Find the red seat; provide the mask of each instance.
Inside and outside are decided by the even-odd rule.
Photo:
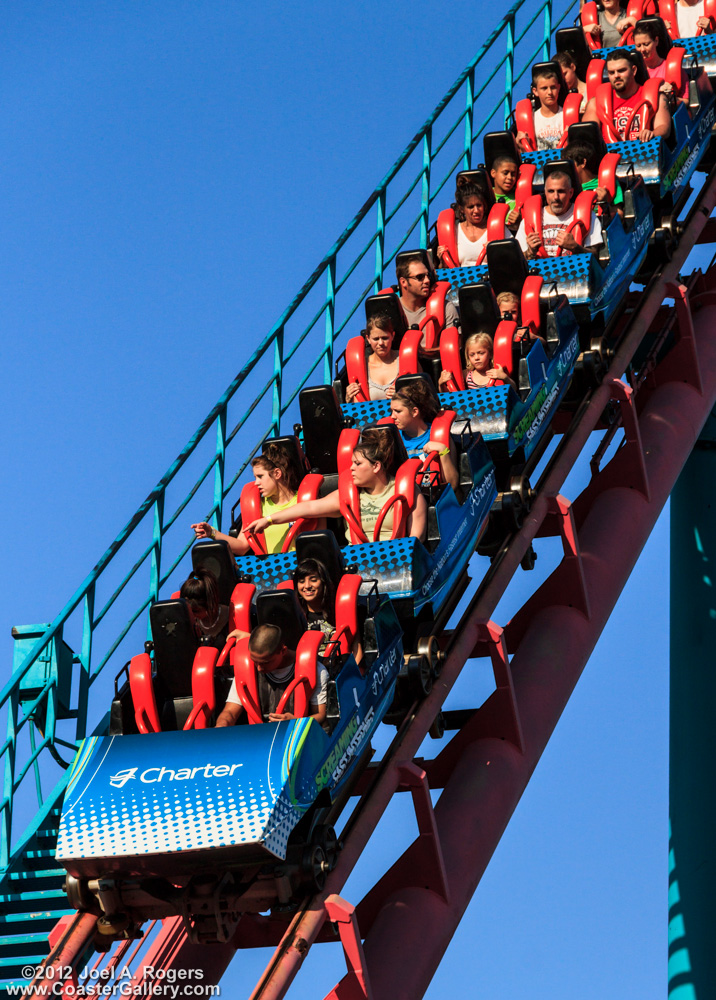
[[[667,29],[673,41],[679,38],[677,17],[675,7],[675,0],[658,0],[658,14],[667,24]],[[704,16],[709,17],[711,21],[711,27],[712,31],[716,30],[716,0],[705,0],[704,5]],[[703,34],[703,29],[699,28],[696,34],[697,37]]]
[[[460,343],[460,334],[454,326],[445,331],[440,343],[441,369],[452,372],[453,378],[447,382],[447,391],[465,391],[465,384],[463,370],[463,360]]]
[[[578,243],[582,246],[590,227],[594,201],[596,196],[594,191],[581,191],[574,201],[574,218],[568,229]],[[526,235],[536,232],[542,241],[542,214],[543,204],[541,195],[534,195],[526,201],[523,210],[523,217]],[[540,246],[536,257],[543,258],[549,257],[544,246]],[[559,248],[559,253],[555,256],[560,256],[563,248]]]
[[[219,653],[216,648],[208,646],[200,646],[197,650],[195,655],[192,673],[192,688],[193,708],[184,726],[184,730],[206,728],[216,708],[216,703],[214,681],[214,673]]]
[[[446,300],[451,288],[450,282],[445,281],[437,281],[426,303],[426,314],[419,326],[425,338],[424,350],[432,350],[437,348],[441,333],[445,326],[446,320]],[[405,374],[402,370],[399,374]]]
[[[659,101],[659,90],[662,81],[658,78],[651,78],[642,85],[640,103],[630,110],[629,116],[624,126],[624,135],[628,138],[636,114],[642,111],[640,129],[646,129],[651,128]],[[600,122],[605,140],[614,143],[623,141],[614,123],[614,92],[610,83],[603,83],[597,87],[595,100],[597,116]]]
[[[135,712],[135,719],[138,731],[142,734],[155,733],[161,731],[152,677],[152,662],[149,653],[143,653],[130,658],[129,675],[130,689]]]
[[[360,386],[360,391],[353,401],[358,402],[367,402],[370,398],[370,392],[368,382],[368,373],[366,353],[366,340],[361,336],[356,336],[349,340],[345,350],[346,370],[349,385],[357,381]]]
[[[341,432],[338,443],[337,458],[337,470],[339,474],[350,471],[353,453],[360,439],[360,428],[344,428]]]
[[[606,189],[613,200],[616,196],[618,182],[616,175],[617,167],[621,159],[621,154],[617,153],[607,153],[602,159],[598,172],[598,185]]]
[[[535,164],[527,163],[522,163],[519,168],[518,177],[515,189],[515,199],[516,207],[521,209],[526,199],[533,194],[533,186],[535,173],[537,168]]]
[[[586,78],[587,99],[590,100],[596,97],[597,89],[604,81],[604,73],[606,66],[606,61],[603,59],[592,58],[588,66]]]
[[[326,650],[326,655],[332,655],[337,645],[337,651],[341,656],[350,653],[359,631],[358,622],[358,595],[363,581],[359,574],[344,574],[339,582],[336,592],[335,603],[335,629],[330,638]]]
[[[415,479],[418,474],[421,463],[420,459],[409,459],[400,466],[396,473],[394,494],[384,505],[376,522],[372,541],[379,540],[380,529],[388,512],[393,509],[393,528],[391,534],[391,539],[406,537],[408,517],[415,505],[416,495]],[[359,490],[355,485],[349,470],[339,474],[339,498],[341,513],[348,525],[351,544],[362,544],[369,541],[363,529],[360,512]]]
[[[596,2],[587,2],[582,8],[580,16],[582,25],[587,43],[591,50],[603,48],[602,31],[595,37],[586,29],[594,25],[598,25],[598,11]],[[637,20],[657,13],[656,0],[628,0],[626,16]],[[620,46],[633,45],[633,27],[629,26],[621,35]]]
[[[441,449],[450,448],[451,442],[450,432],[456,413],[452,410],[444,410],[433,420],[430,429],[430,440],[441,445]],[[430,452],[422,462],[417,479],[418,484],[422,483],[424,475],[431,476],[430,482],[431,486],[437,483],[445,484],[445,480],[438,452]]]
[[[285,707],[292,694],[294,699],[292,714],[297,718],[310,716],[310,699],[317,686],[318,678],[318,649],[324,639],[323,632],[316,630],[308,630],[301,638],[296,649],[295,670],[293,679],[284,692],[277,706],[277,713],[285,711]]]
[[[544,281],[542,275],[528,275],[524,282],[521,294],[521,325],[530,329],[536,336],[544,337],[546,332],[541,329],[542,324],[540,302],[540,296]]]
[[[523,152],[537,152],[537,139],[534,122],[534,111],[531,99],[527,98],[517,102],[515,110],[515,123],[518,131],[525,132],[528,138],[520,140]],[[567,93],[562,109],[564,130],[559,144],[560,148],[566,145],[569,125],[578,123],[580,119],[581,95],[577,93]]]
[[[458,244],[458,226],[453,209],[446,209],[439,213],[436,225],[438,241],[439,245],[447,247],[447,251],[442,258],[442,265],[448,268],[454,268],[459,266]],[[491,208],[489,212],[486,225],[487,235],[487,242],[505,238],[505,219],[510,210],[509,206],[505,203],[496,203]],[[486,244],[481,248],[476,261],[476,267],[483,263],[486,252]],[[429,307],[435,291],[428,301],[428,311],[421,327],[427,324],[430,314]],[[445,321],[443,296],[442,313],[442,321],[438,329],[444,329]],[[445,284],[449,287],[449,283],[437,282],[436,291],[440,285]],[[436,347],[440,337],[435,337]]]
[[[240,507],[243,526],[263,516],[260,493],[256,482],[245,484],[240,495]],[[317,499],[324,478],[319,474],[310,473],[302,478],[298,491],[298,502]],[[303,531],[314,530],[317,523],[317,519],[298,518],[293,524],[285,537],[282,545],[281,552],[287,552],[294,541],[297,534]],[[259,532],[245,536],[254,555],[267,555],[267,549],[264,532]]]
[[[505,369],[512,378],[514,373],[513,350],[513,341],[518,328],[517,323],[511,320],[502,320],[497,327],[494,338],[493,361],[496,366],[499,365]]]
[[[323,632],[311,630],[304,633],[297,646],[296,653],[294,678],[285,690],[277,706],[276,712],[283,712],[290,697],[294,694],[293,716],[304,717],[310,714],[310,698],[317,685],[318,675],[318,648],[324,639]],[[237,694],[251,724],[263,723],[258,687],[257,669],[248,652],[248,639],[242,639],[237,642],[232,655],[232,661]]]
[[[232,650],[231,658],[237,695],[246,713],[250,724],[255,724],[263,722],[260,706],[256,668],[248,653],[248,638],[240,638]]]

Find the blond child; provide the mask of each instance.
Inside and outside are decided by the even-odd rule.
[[[499,365],[494,365],[493,356],[494,346],[492,337],[485,333],[475,333],[468,337],[464,346],[466,368],[463,374],[465,382],[466,389],[472,389],[507,384],[515,388],[514,383],[505,369]],[[446,391],[447,383],[454,379],[452,372],[443,370],[439,379],[439,391]]]

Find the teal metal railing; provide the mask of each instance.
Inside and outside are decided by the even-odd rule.
[[[13,809],[21,793],[33,792],[38,803],[43,804],[42,775],[54,785],[89,726],[91,693],[109,660],[137,650],[137,629],[144,612],[176,575],[194,540],[187,528],[190,504],[196,520],[206,519],[221,528],[225,503],[263,439],[278,432],[295,411],[298,394],[305,385],[331,381],[335,348],[367,295],[378,290],[397,253],[405,246],[428,244],[432,209],[456,170],[471,168],[476,140],[486,131],[502,128],[508,122],[517,86],[527,91],[530,64],[548,56],[552,32],[575,13],[575,0],[555,19],[552,0],[519,0],[508,11],[278,319],[160,481],[129,520],[58,615],[21,659],[0,696],[7,713],[7,736],[0,750],[3,763],[3,796],[0,805],[0,871],[7,866],[12,851]],[[67,690],[66,670],[72,670],[73,702],[60,698],[60,689]],[[64,639],[78,650],[73,656],[59,656]]]

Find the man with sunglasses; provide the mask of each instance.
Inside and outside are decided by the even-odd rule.
[[[283,641],[281,628],[274,625],[260,625],[252,631],[248,644],[248,653],[256,668],[260,707],[265,722],[275,722],[293,719],[293,695],[284,708],[288,710],[277,714],[276,709],[284,692],[294,678],[295,666],[295,651],[287,648]],[[328,679],[327,671],[319,659],[318,684],[310,699],[310,716],[320,724],[324,721],[326,714],[326,690]],[[226,703],[216,722],[216,728],[234,726],[244,710],[238,695],[235,681],[232,682]]]
[[[429,270],[423,260],[413,258],[407,261],[403,260],[396,264],[396,275],[398,282],[400,299],[407,321],[408,327],[419,326],[426,314],[427,302],[434,288],[434,273]],[[445,327],[460,325],[458,310],[452,302],[448,301],[445,304]]]

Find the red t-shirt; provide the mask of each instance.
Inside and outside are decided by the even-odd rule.
[[[613,117],[614,127],[622,141],[633,141],[638,139],[639,134],[643,127],[641,123],[644,116],[644,107],[635,115],[629,127],[629,135],[626,134],[627,125],[633,110],[644,101],[643,88],[639,87],[635,94],[628,98],[619,99],[614,92]],[[602,125],[605,141],[610,141],[609,137],[604,126]]]

